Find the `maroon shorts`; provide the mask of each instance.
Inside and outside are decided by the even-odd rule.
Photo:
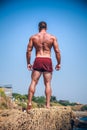
[[[52,66],[52,62],[51,58],[40,57],[36,57],[35,61],[34,62],[33,69],[38,71],[45,72],[52,72],[53,70]]]

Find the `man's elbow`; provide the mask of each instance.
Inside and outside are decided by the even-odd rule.
[[[61,54],[60,51],[61,50],[55,50],[55,53],[59,55]]]

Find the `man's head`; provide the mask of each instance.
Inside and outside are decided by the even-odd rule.
[[[40,32],[42,29],[45,29],[46,31],[47,27],[47,23],[43,21],[41,21],[40,23],[39,21],[38,27]]]

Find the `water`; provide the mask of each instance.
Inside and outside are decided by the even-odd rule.
[[[80,120],[87,121],[87,117],[83,117],[81,118],[80,119]]]
[[[87,130],[87,128],[75,128],[72,130]],[[87,117],[83,117],[81,118],[80,119],[80,120],[87,121]]]

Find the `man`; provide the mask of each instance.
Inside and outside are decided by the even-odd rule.
[[[46,100],[46,107],[49,108],[50,108],[51,89],[51,82],[53,67],[52,69],[51,53],[51,48],[53,47],[55,52],[57,63],[56,67],[54,68],[57,70],[59,70],[61,66],[60,67],[61,57],[60,52],[57,41],[56,37],[46,32],[47,28],[47,26],[46,22],[42,22],[44,21],[40,22],[38,26],[39,28],[39,33],[30,37],[29,43],[27,49],[26,55],[27,61],[27,66],[28,70],[32,70],[32,72],[31,79],[32,77],[31,83],[29,87],[28,96],[28,101],[27,110],[31,109],[32,103],[32,98],[35,92],[36,86],[41,75],[42,73],[43,75],[45,88]],[[31,53],[33,48],[35,48],[36,53],[36,57],[33,65],[33,67],[30,62],[31,57]]]

